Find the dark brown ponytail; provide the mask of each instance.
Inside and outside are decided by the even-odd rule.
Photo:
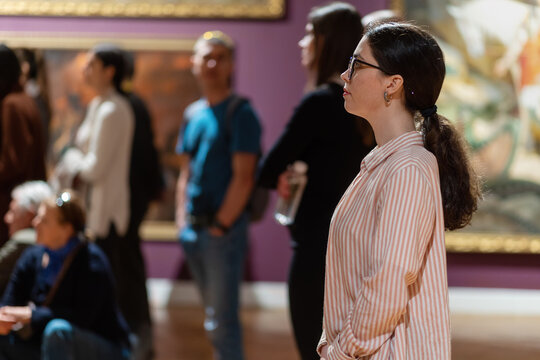
[[[439,170],[441,193],[443,202],[445,225],[445,229],[452,230],[464,227],[470,222],[472,215],[476,210],[478,200],[481,196],[479,181],[470,163],[464,141],[452,124],[446,118],[435,113],[424,118],[420,115],[421,128],[424,138],[424,147],[434,154],[437,159]]]
[[[441,90],[445,75],[445,67],[443,53],[434,38],[427,32],[412,24],[395,22],[376,23],[368,27],[365,34],[377,63],[389,74],[399,74],[404,78],[405,106],[415,116],[419,129],[424,135],[424,147],[435,155],[438,163],[445,222],[445,228],[451,230],[463,227],[469,223],[481,196],[481,189],[479,179],[472,168],[468,156],[467,148],[459,133],[447,119],[438,114],[435,104]]]

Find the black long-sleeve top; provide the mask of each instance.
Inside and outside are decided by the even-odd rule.
[[[107,260],[103,252],[94,243],[89,243],[81,248],[73,260],[62,281],[50,305],[43,306],[51,286],[46,284],[43,277],[38,276],[45,250],[43,246],[33,246],[26,250],[18,261],[2,299],[1,305],[20,306],[26,306],[31,301],[37,306],[32,311],[31,326],[34,334],[29,340],[29,345],[39,346],[43,330],[49,321],[55,318],[64,319],[81,328],[95,333],[121,346],[128,346],[129,331],[124,319],[120,313],[116,303],[113,277]]]
[[[361,161],[374,145],[371,129],[365,120],[347,113],[344,108],[343,89],[339,84],[332,83],[323,85],[304,96],[282,134],[264,159],[259,174],[258,182],[261,187],[275,188],[280,174],[286,170],[287,166],[297,160],[305,161],[309,166],[307,175],[308,181],[294,223],[289,227],[293,240],[293,246],[324,246],[327,240],[330,221],[334,210],[341,197],[360,169]]]

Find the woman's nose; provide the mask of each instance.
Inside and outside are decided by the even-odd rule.
[[[342,80],[348,83],[349,81],[348,73],[349,71],[347,68],[340,76]]]

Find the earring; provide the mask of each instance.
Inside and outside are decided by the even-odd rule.
[[[391,96],[388,95],[387,91],[385,91],[384,94],[384,99],[386,103],[387,106],[390,105],[391,100]]]

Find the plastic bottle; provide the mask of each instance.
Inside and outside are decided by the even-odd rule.
[[[280,196],[277,201],[274,216],[277,222],[283,225],[291,225],[294,221],[299,204],[301,200],[304,189],[307,182],[307,175],[308,165],[302,161],[295,161],[291,167],[291,174],[288,180],[290,187],[290,196],[287,200]]]

